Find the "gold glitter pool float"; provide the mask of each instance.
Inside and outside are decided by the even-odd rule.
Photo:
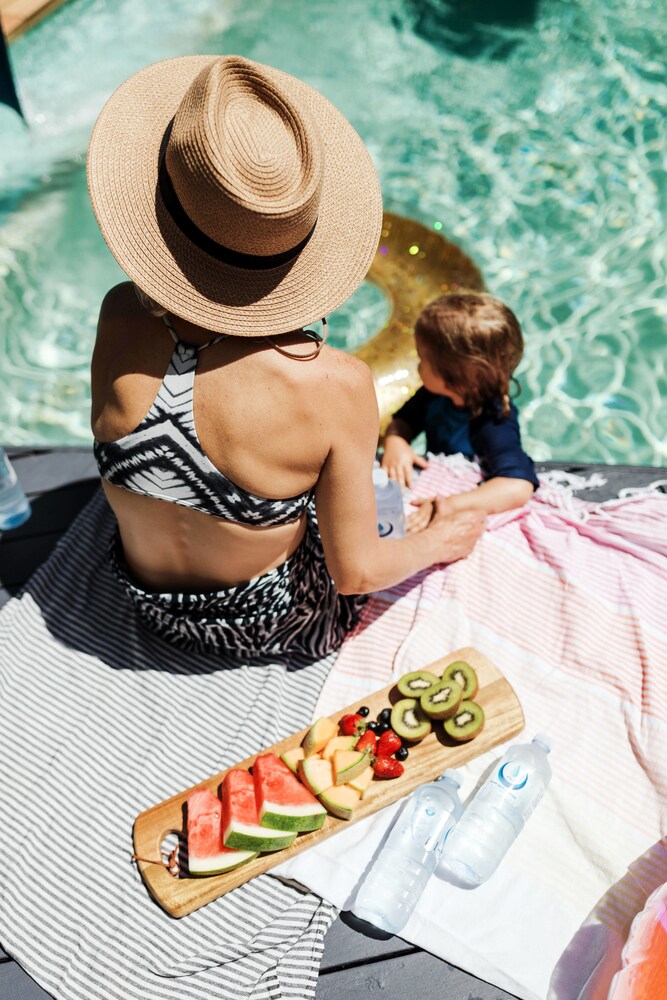
[[[392,311],[388,322],[382,330],[354,353],[370,367],[373,374],[380,413],[380,433],[384,432],[393,414],[421,385],[417,372],[418,360],[414,343],[414,323],[425,305],[442,294],[465,290],[484,290],[482,275],[470,258],[438,232],[442,225],[437,221],[432,229],[412,219],[385,212],[380,244],[367,278],[382,289],[389,299]]]

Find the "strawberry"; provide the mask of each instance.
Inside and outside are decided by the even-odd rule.
[[[377,757],[373,765],[373,770],[376,777],[383,779],[389,779],[399,777],[404,773],[404,768],[402,764],[391,757]]]
[[[366,750],[373,754],[376,752],[376,745],[377,739],[375,733],[368,729],[358,740],[355,746],[355,750],[362,751]]]
[[[344,715],[340,720],[339,725],[340,731],[342,735],[357,735],[365,731],[366,725],[362,716],[356,713]]]
[[[377,746],[376,752],[378,756],[391,756],[403,746],[402,741],[398,735],[392,730],[386,730],[380,737]]]

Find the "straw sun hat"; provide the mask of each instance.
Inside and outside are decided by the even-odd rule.
[[[244,336],[285,333],[321,318],[344,302],[366,276],[378,244],[382,218],[381,194],[373,164],[361,139],[341,113],[312,87],[282,71],[233,55],[176,57],[150,66],[131,76],[108,100],[96,122],[90,142],[87,168],[90,197],[101,232],[120,266],[137,285],[170,312],[212,331]]]

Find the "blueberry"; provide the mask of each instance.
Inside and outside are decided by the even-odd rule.
[[[369,708],[365,706],[361,706],[357,711],[357,714],[362,715],[360,716],[365,717],[369,715]]]
[[[389,722],[385,721],[379,723],[377,727],[377,731],[381,734],[391,729]]]
[[[382,710],[379,715],[378,719],[381,723],[385,723],[389,721],[391,714],[391,708],[388,707]]]
[[[408,756],[408,751],[406,747],[401,747],[394,754],[395,758],[399,761],[404,761]]]
[[[375,732],[378,730],[379,726],[377,722],[372,721],[367,724],[366,729]]]

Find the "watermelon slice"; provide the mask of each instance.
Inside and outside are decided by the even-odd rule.
[[[260,826],[257,809],[253,776],[247,771],[235,768],[228,771],[221,785],[223,842],[226,847],[240,850],[259,851],[265,852],[279,850],[289,846],[295,839],[297,833]]]
[[[326,809],[290,770],[288,766],[274,754],[268,753],[257,757],[253,766],[256,801],[260,825],[284,830],[309,831],[321,829],[327,814]]]
[[[211,875],[229,871],[242,865],[257,856],[257,852],[228,849],[222,845],[222,805],[220,799],[207,788],[192,792],[187,801],[187,823],[188,867],[190,875],[195,876]]]

